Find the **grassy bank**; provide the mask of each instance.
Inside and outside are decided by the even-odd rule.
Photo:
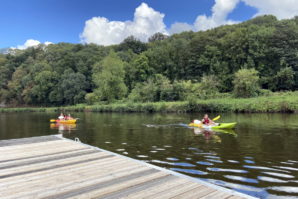
[[[248,99],[230,98],[215,99],[203,100],[195,100],[180,102],[160,102],[138,103],[134,103],[130,102],[126,103],[118,103],[103,105],[85,105],[83,104],[74,106],[60,107],[51,107],[47,108],[45,107],[7,108],[0,108],[0,112],[57,112],[61,111],[70,112],[80,112],[84,111],[95,112],[223,112],[250,113],[279,112],[298,113],[298,92],[292,92],[290,93],[286,93],[278,94],[266,97],[246,98]]]

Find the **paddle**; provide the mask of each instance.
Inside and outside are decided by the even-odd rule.
[[[216,120],[220,119],[221,116],[219,114],[218,116],[212,119],[212,121],[216,121]]]

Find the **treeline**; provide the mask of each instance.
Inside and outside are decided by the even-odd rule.
[[[273,91],[297,90],[298,86],[298,17],[288,20],[278,20],[272,15],[255,18],[240,24],[224,26],[202,32],[185,32],[168,37],[159,33],[152,36],[146,44],[132,37],[125,39],[121,44],[107,47],[90,44],[86,45],[65,43],[53,44],[46,46],[42,45],[24,50],[13,50],[8,54],[0,54],[0,103],[12,105],[69,105],[81,103],[113,102],[117,100],[136,102],[178,101],[199,99],[220,98],[232,95],[236,97],[251,97],[261,95],[268,95]]]

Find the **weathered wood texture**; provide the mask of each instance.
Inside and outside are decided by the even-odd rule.
[[[122,156],[63,138],[55,136],[44,136],[38,137],[0,141],[0,199],[25,198],[42,198],[55,199],[78,198],[107,198],[111,199],[120,198],[230,198],[245,198],[250,196],[244,195],[211,185],[187,178],[182,175]]]

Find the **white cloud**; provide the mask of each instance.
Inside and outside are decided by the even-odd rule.
[[[291,18],[298,15],[298,1],[296,0],[248,0],[241,0],[244,2],[248,5],[257,9],[258,11],[257,15],[271,14],[276,16],[277,18],[282,19]]]
[[[21,49],[19,50],[28,49],[26,48],[37,46],[41,44],[41,42],[37,40],[32,39],[28,39],[23,45],[19,45],[16,47],[11,47],[11,49]],[[51,42],[47,41],[43,43],[46,45],[46,46],[50,44],[54,44]]]
[[[159,32],[167,34],[166,27],[163,21],[164,15],[150,7],[146,3],[142,3],[139,7],[136,8],[133,21],[110,21],[104,17],[94,17],[86,21],[84,29],[80,36],[83,43],[93,43],[102,45],[106,45],[117,44],[123,41],[127,37],[132,35],[141,40],[142,41],[147,41],[148,38],[155,33]]]
[[[215,4],[212,8],[212,15],[208,17],[206,15],[202,15],[198,16],[194,24],[196,30],[205,30],[217,27],[221,25],[238,23],[237,21],[229,20],[227,18],[228,14],[230,14],[235,8],[239,2],[239,0],[215,0]]]
[[[40,43],[40,41],[31,39],[28,39],[23,45],[19,45],[15,48],[20,49],[22,49],[20,50],[35,46],[38,46]]]
[[[93,43],[103,45],[117,44],[121,42],[127,37],[132,35],[141,40],[142,41],[146,41],[152,35],[157,32],[160,32],[164,34],[172,34],[190,30],[195,31],[206,30],[217,27],[222,25],[239,23],[239,21],[228,19],[229,14],[233,12],[237,6],[239,2],[243,2],[247,5],[257,9],[257,15],[272,14],[276,16],[280,19],[291,18],[298,15],[298,11],[297,0],[222,0],[215,0],[215,3],[211,9],[212,13],[210,16],[202,15],[197,16],[196,20],[191,24],[181,22],[177,22],[171,25],[168,30],[163,20],[165,15],[155,10],[144,3],[137,7],[134,14],[134,19],[131,21],[110,21],[104,17],[94,17],[86,21],[84,29],[80,36],[83,43]]]
[[[181,33],[179,32],[194,30],[192,31],[206,30],[217,27],[221,25],[238,23],[238,21],[228,20],[227,18],[230,13],[235,9],[240,0],[215,0],[215,3],[212,8],[212,14],[211,16],[201,15],[197,16],[196,20],[195,20],[194,24],[182,23],[174,23],[169,30],[170,34],[177,33]]]
[[[194,31],[194,26],[187,23],[183,23],[177,22],[173,24],[172,24],[169,30],[169,33],[172,34],[179,33],[185,31]]]

